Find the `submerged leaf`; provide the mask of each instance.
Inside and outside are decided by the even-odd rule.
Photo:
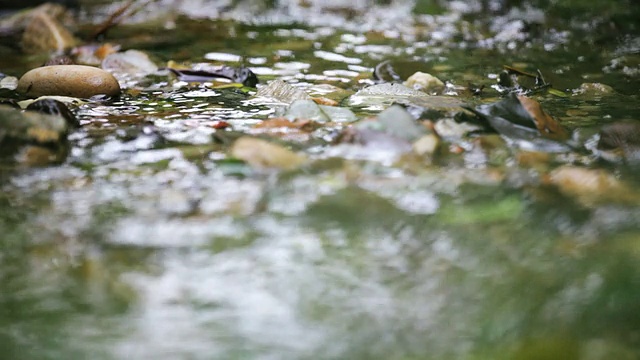
[[[640,163],[640,122],[636,121],[621,121],[603,126],[599,134],[599,139],[597,145],[596,153],[604,158],[608,160],[615,160],[620,157],[629,163],[636,164]]]

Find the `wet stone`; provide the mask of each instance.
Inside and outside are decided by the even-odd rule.
[[[285,103],[292,103],[298,100],[309,100],[310,96],[305,93],[304,91],[289,84],[281,80],[275,80],[270,83],[266,86],[260,88],[255,96],[269,98]]]
[[[597,97],[606,95],[610,95],[615,93],[614,89],[610,86],[605,84],[599,83],[582,83],[580,87],[574,90],[574,95],[580,95],[583,97]]]
[[[79,127],[79,121],[75,116],[63,102],[53,99],[49,98],[46,98],[35,101],[26,107],[26,110],[34,111],[39,112],[44,114],[55,115],[59,116],[65,119],[70,127]]]
[[[18,83],[17,91],[26,95],[34,97],[46,95],[58,95],[82,98],[88,98],[96,95],[103,94],[109,96],[114,96],[120,94],[120,87],[116,79],[109,73],[105,71],[94,67],[79,65],[52,65],[31,70],[23,75],[20,79]]]
[[[305,157],[297,154],[279,145],[271,143],[267,141],[255,138],[244,136],[235,141],[232,147],[231,153],[233,157],[243,160],[255,168],[268,168],[291,169],[297,168],[305,162]]]
[[[71,33],[59,22],[55,19],[44,13],[36,13],[28,24],[22,37],[22,47],[27,52],[34,53],[46,51],[52,51],[61,52],[74,46],[77,42]]]
[[[152,62],[147,54],[141,51],[135,50],[128,50],[128,51],[117,53],[113,53],[107,56],[102,62],[101,67],[105,70],[115,73],[119,73],[142,76],[158,71],[158,67]]]
[[[40,166],[62,161],[68,153],[67,138],[68,127],[66,122],[61,116],[49,115],[31,111],[21,111],[9,105],[0,105],[0,161],[16,162],[28,166]]]
[[[58,143],[64,140],[68,129],[66,122],[62,117],[58,116],[43,114],[31,111],[24,112],[7,105],[0,105],[0,140],[3,141],[9,139],[42,144],[53,143]]]
[[[430,74],[421,72],[417,72],[411,76],[403,83],[407,87],[422,91],[429,94],[440,94],[445,88],[445,84],[441,80],[434,76]]]

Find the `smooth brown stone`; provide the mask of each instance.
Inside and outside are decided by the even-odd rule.
[[[31,20],[27,25],[22,37],[22,46],[23,50],[29,53],[36,53],[50,51],[61,53],[66,50],[75,46],[77,41],[71,33],[58,21],[45,13],[37,13],[32,16]]]
[[[102,94],[113,96],[120,93],[120,88],[116,79],[109,73],[101,69],[89,66],[79,65],[53,65],[34,69],[24,74],[18,83],[17,91],[26,95],[34,97],[49,95],[56,95],[83,98],[88,98],[95,95]]]

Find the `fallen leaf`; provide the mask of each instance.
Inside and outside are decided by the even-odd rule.
[[[338,102],[334,100],[324,97],[313,97],[311,98],[316,104],[320,105],[331,106],[337,106],[338,104]]]
[[[569,139],[570,136],[566,129],[544,111],[541,106],[537,101],[522,95],[516,96],[524,108],[529,114],[532,117],[537,129],[539,130],[542,135],[548,138],[561,141]]]
[[[569,134],[562,126],[544,112],[537,101],[511,93],[503,99],[494,103],[481,105],[475,108],[466,108],[478,116],[482,122],[487,125],[520,148],[531,151],[560,152],[568,151],[571,147],[564,141],[569,139]]]

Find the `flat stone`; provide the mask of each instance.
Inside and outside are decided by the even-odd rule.
[[[54,95],[67,96],[81,98],[88,98],[92,96],[102,94],[110,96],[116,95],[120,93],[120,87],[116,79],[108,72],[101,69],[89,66],[79,65],[52,65],[33,69],[24,74],[18,83],[17,91],[28,96],[36,97],[47,95]]]
[[[68,129],[68,124],[62,116],[44,114],[33,111],[28,111],[24,112],[7,105],[0,105],[0,143],[6,139],[11,139],[26,142],[40,144],[52,144],[59,143],[65,140]]]

